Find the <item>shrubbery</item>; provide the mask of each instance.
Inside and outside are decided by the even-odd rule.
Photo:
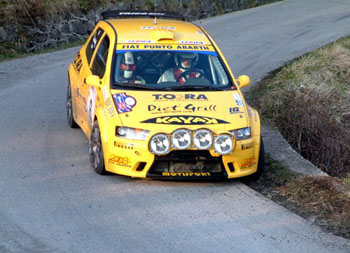
[[[248,95],[249,101],[260,109],[264,119],[275,123],[288,142],[301,154],[328,174],[335,176],[344,176],[350,172],[350,68],[350,38],[346,38],[300,58],[282,69],[275,75],[266,79]]]
[[[41,18],[45,20],[51,17],[59,15],[64,16],[69,12],[73,10],[78,10],[87,13],[88,10],[95,8],[98,6],[105,6],[111,0],[1,0],[0,3],[0,24],[29,24],[36,25],[36,18]]]

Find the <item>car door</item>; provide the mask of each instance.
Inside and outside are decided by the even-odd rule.
[[[86,132],[90,127],[88,123],[88,104],[89,86],[85,84],[85,78],[90,75],[93,75],[90,68],[92,64],[94,55],[95,55],[98,46],[104,34],[104,30],[101,28],[99,26],[91,37],[85,49],[82,49],[83,53],[82,54],[85,59],[84,59],[87,64],[84,64],[81,69],[79,76],[79,81],[76,89],[77,99],[77,105],[79,108],[79,112],[78,119],[84,132]]]
[[[108,53],[110,45],[110,40],[108,34],[104,33],[93,55],[89,70],[86,71],[86,77],[89,75],[97,75],[102,80],[104,76],[106,71],[106,64],[108,56]],[[95,111],[96,103],[98,99],[98,92],[101,92],[97,88],[84,84],[82,91],[84,95],[87,99],[87,112],[84,118],[84,120],[89,129],[91,130],[93,123],[95,115]]]

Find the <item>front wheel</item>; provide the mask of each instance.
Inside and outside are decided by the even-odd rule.
[[[253,181],[257,181],[261,176],[263,174],[265,162],[265,153],[264,146],[262,138],[261,137],[260,146],[259,155],[258,166],[257,171],[253,174],[250,175],[243,178],[241,179],[246,182]]]
[[[101,136],[100,129],[97,121],[95,121],[93,125],[89,142],[89,149],[90,161],[91,165],[97,174],[104,175],[108,173],[105,169],[104,162],[103,147],[102,149]]]

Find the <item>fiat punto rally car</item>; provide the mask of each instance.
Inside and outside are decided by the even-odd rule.
[[[97,173],[102,174],[109,172],[139,178],[185,179],[206,178],[234,178],[247,176],[252,179],[257,179],[262,172],[264,163],[264,150],[260,130],[260,119],[257,111],[247,105],[239,89],[250,84],[249,76],[241,76],[235,79],[224,57],[215,42],[204,29],[195,24],[185,22],[182,16],[172,13],[110,11],[104,13],[86,43],[77,54],[68,71],[69,80],[67,94],[67,114],[68,122],[71,127],[80,127],[89,140],[89,150],[91,165]]]

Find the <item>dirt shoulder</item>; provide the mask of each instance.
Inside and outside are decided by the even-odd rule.
[[[326,231],[342,237],[350,239],[350,214],[349,210],[350,202],[350,179],[343,180],[338,178],[327,176],[317,175],[307,176],[298,174],[287,169],[269,155],[266,155],[266,163],[265,172],[261,178],[256,182],[248,182],[246,184],[270,199],[303,217],[312,223],[319,226]]]

